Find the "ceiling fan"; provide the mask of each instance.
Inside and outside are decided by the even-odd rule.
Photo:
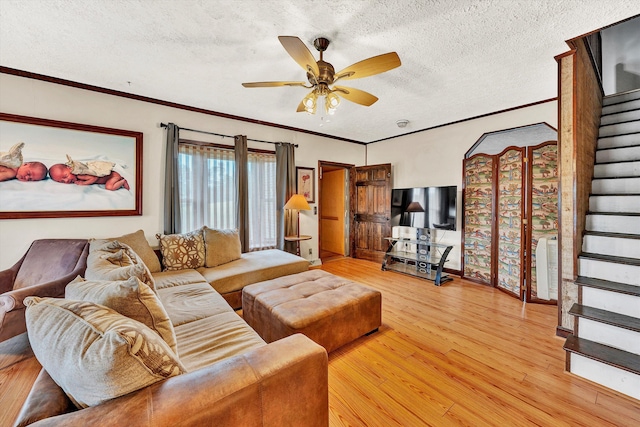
[[[246,88],[289,86],[300,86],[314,89],[305,96],[297,108],[297,112],[305,111],[311,114],[315,114],[318,97],[325,96],[325,111],[329,114],[333,114],[340,103],[340,97],[352,102],[365,106],[370,106],[378,100],[376,96],[361,90],[343,86],[333,85],[339,80],[362,78],[386,72],[401,65],[400,59],[396,52],[392,52],[372,57],[353,64],[336,73],[331,64],[323,60],[323,53],[328,47],[330,43],[328,39],[321,37],[314,40],[314,46],[320,53],[320,59],[316,61],[309,49],[298,37],[290,36],[278,36],[279,40],[291,57],[306,71],[308,82],[300,81],[282,81],[242,83]]]

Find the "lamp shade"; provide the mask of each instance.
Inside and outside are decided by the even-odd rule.
[[[283,209],[309,210],[312,210],[304,196],[300,194],[295,194],[288,200]]]
[[[424,212],[424,210],[422,206],[421,206],[419,202],[413,201],[407,207],[406,212]]]

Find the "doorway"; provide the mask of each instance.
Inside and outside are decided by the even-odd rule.
[[[321,262],[344,257],[350,255],[349,248],[349,186],[349,177],[350,169],[355,165],[323,161],[318,161],[319,178],[318,195],[319,199],[318,208],[318,215],[319,255]]]

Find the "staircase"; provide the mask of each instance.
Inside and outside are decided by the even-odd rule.
[[[581,300],[569,310],[575,319],[574,332],[566,340],[564,348],[567,352],[567,371],[640,400],[640,90],[604,97],[590,201],[582,250],[578,263],[579,276],[575,282],[580,288]]]

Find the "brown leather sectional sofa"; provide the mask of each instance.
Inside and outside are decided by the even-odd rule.
[[[95,425],[106,426],[214,426],[285,426],[289,425],[328,426],[328,365],[326,350],[306,337],[299,334],[268,344],[233,310],[229,304],[196,269],[153,273],[158,296],[174,326],[178,347],[178,356],[187,369],[187,373],[167,379],[134,392],[85,409],[77,409],[63,391],[44,370],[40,373],[15,424],[19,426],[31,425],[38,426],[60,425],[77,426]],[[67,241],[60,239],[58,244],[65,245]],[[81,251],[79,258],[86,257]]]

